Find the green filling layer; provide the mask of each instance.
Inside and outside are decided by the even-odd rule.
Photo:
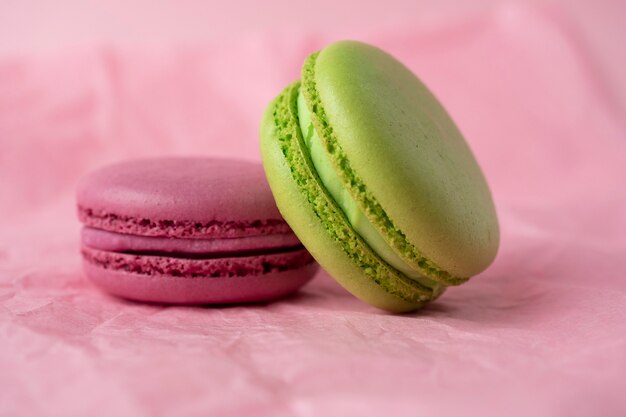
[[[288,162],[292,175],[300,190],[309,202],[315,214],[331,237],[335,240],[345,253],[366,275],[387,292],[411,303],[422,303],[436,298],[445,287],[435,290],[407,277],[380,258],[351,226],[344,213],[323,185],[314,166],[307,146],[304,141],[298,120],[297,102],[300,83],[298,82],[286,88],[276,100],[273,114],[275,127],[282,152]]]
[[[354,229],[382,259],[407,276],[431,288],[436,292],[440,291],[441,284],[427,278],[413,269],[399,257],[380,235],[364,214],[350,194],[343,185],[334,168],[312,123],[310,114],[308,110],[301,91],[300,91],[297,98],[298,118],[305,145],[308,149],[310,157],[322,183],[335,201],[339,206]]]
[[[305,124],[308,133],[308,125],[312,124],[320,143],[324,149],[324,153],[341,185],[342,191],[337,194],[339,201],[343,201],[343,194],[348,192],[356,206],[367,219],[369,223],[377,232],[378,238],[383,237],[386,245],[391,248],[395,255],[399,257],[414,270],[420,271],[423,276],[446,285],[456,285],[466,282],[468,278],[455,276],[443,270],[422,255],[406,238],[403,232],[397,228],[361,180],[352,169],[345,154],[339,145],[333,130],[328,121],[316,89],[314,73],[316,60],[319,53],[315,53],[308,57],[304,65],[302,73],[302,94],[308,105],[310,123]],[[348,217],[352,215],[353,208],[349,207],[345,209]]]

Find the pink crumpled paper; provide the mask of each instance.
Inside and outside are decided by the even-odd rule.
[[[494,266],[464,286],[450,289],[440,300],[412,315],[389,315],[352,298],[323,272],[297,295],[271,304],[220,308],[147,305],[120,300],[101,293],[84,278],[80,268],[73,192],[78,177],[95,166],[128,157],[169,154],[227,155],[259,160],[257,128],[265,104],[295,77],[305,56],[335,38],[326,34],[243,36],[230,42],[208,42],[176,48],[88,47],[53,53],[0,55],[0,416],[350,416],[626,416],[626,111],[624,66],[620,53],[626,32],[600,52],[580,27],[563,17],[559,10],[507,4],[464,18],[424,28],[389,30],[359,37],[391,52],[418,74],[442,100],[468,139],[492,186],[501,221],[502,246]],[[590,16],[587,25],[601,27],[603,22]]]

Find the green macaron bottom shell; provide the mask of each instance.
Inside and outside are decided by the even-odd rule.
[[[441,292],[443,285],[426,277],[401,259],[385,241],[367,218],[354,199],[344,186],[336,172],[313,125],[302,91],[299,89],[297,101],[298,119],[304,142],[308,150],[310,158],[322,184],[342,210],[353,229],[359,234],[378,256],[408,277],[417,281],[421,284],[430,288],[436,293]]]
[[[268,107],[261,127],[261,149],[266,174],[281,213],[313,256],[340,284],[357,297],[377,307],[394,312],[405,312],[414,310],[438,297],[445,289],[445,284],[433,289],[407,276],[381,258],[354,229],[344,212],[323,184],[311,158],[311,154],[303,136],[298,117],[298,98],[300,83],[296,82],[288,87]]]

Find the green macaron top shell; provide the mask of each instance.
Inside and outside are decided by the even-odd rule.
[[[359,42],[345,41],[333,44],[308,58],[303,68],[302,92],[309,109],[312,122],[341,182],[367,218],[388,244],[403,260],[428,277],[449,285],[455,285],[484,270],[495,258],[499,242],[499,231],[495,209],[487,183],[471,151],[451,118],[427,88],[402,64],[380,49]]]

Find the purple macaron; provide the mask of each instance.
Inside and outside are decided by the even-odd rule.
[[[79,183],[77,197],[79,219],[84,225],[82,232],[82,254],[85,273],[97,285],[109,293],[130,299],[153,302],[192,304],[217,304],[268,301],[293,293],[312,278],[318,266],[281,216],[276,206],[260,164],[242,161],[222,159],[172,157],[134,160],[106,166],[87,175]]]

